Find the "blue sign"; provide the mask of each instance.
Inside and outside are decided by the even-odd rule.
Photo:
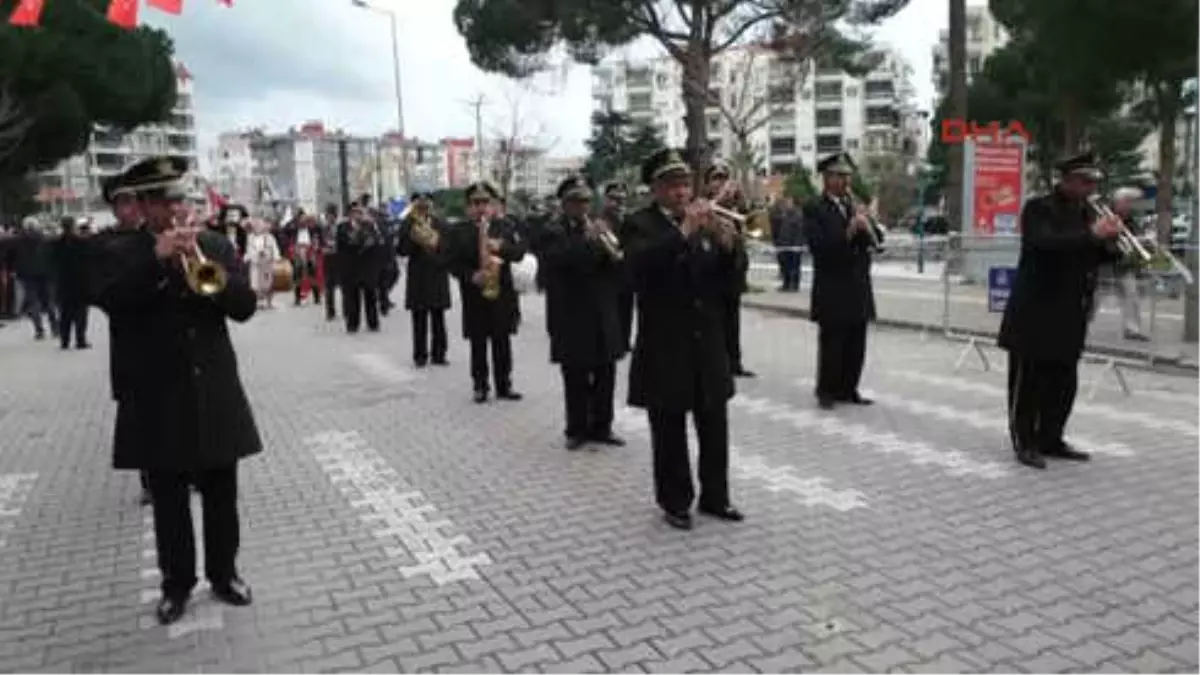
[[[388,211],[390,216],[397,219],[403,213],[404,209],[407,205],[407,200],[400,198],[396,198],[388,201]]]
[[[988,312],[993,313],[1003,313],[1010,295],[1012,287],[1016,277],[1016,267],[989,267],[988,272]]]

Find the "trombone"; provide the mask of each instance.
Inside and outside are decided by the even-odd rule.
[[[1118,218],[1121,225],[1118,233],[1117,244],[1118,249],[1123,255],[1130,256],[1135,254],[1145,263],[1152,261],[1154,255],[1146,248],[1135,234]],[[1172,270],[1189,285],[1194,284],[1194,277],[1189,269],[1170,251],[1161,247],[1155,241],[1152,245],[1157,253],[1163,256],[1170,264]],[[1116,218],[1116,214],[1105,204],[1101,201],[1098,195],[1088,196],[1087,202],[1101,218],[1112,217]]]

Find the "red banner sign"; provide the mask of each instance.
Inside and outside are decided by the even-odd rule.
[[[972,169],[974,233],[984,235],[1011,235],[1019,232],[1018,220],[1023,201],[1023,182],[1025,146],[1019,143],[996,144],[980,142],[971,144],[973,149]]]

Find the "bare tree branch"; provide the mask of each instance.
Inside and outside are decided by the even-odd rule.
[[[779,7],[773,7],[757,0],[743,0],[739,5],[740,9],[753,9],[753,12],[740,12],[745,15],[740,24],[733,26],[723,41],[715,43],[711,53],[717,54],[736,44],[749,34],[751,30],[769,23],[774,23],[785,16],[785,10]]]

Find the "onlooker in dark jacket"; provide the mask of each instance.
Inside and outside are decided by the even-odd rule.
[[[783,196],[772,209],[770,216],[773,243],[777,249],[777,259],[780,271],[781,285],[779,290],[783,292],[798,292],[800,287],[802,264],[802,252],[800,248],[803,242],[803,217],[801,211],[796,208],[791,197]]]

